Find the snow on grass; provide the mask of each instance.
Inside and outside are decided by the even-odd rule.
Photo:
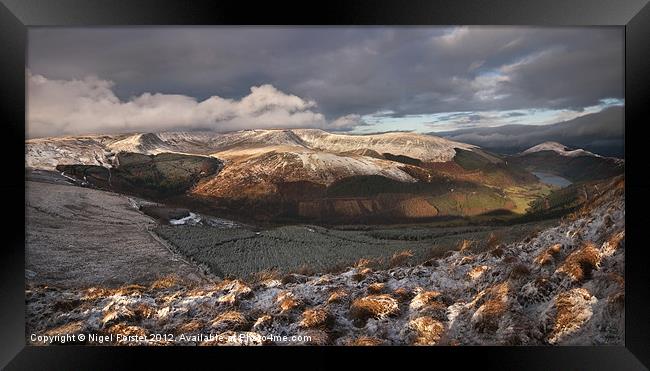
[[[262,339],[275,339],[279,336],[311,336],[295,342],[280,339],[273,342],[279,345],[303,344],[510,345],[622,345],[624,333],[624,196],[614,191],[602,197],[576,219],[566,219],[526,240],[502,245],[503,254],[496,256],[488,252],[457,251],[437,261],[437,266],[401,266],[379,271],[362,264],[338,274],[294,275],[293,279],[267,279],[273,284],[250,284],[237,280],[192,285],[175,280],[147,287],[133,285],[116,289],[73,290],[48,287],[30,287],[26,293],[29,332],[61,331],[66,328],[96,333],[176,333],[181,330],[190,334],[248,334],[254,341],[239,343],[245,345],[260,344]],[[587,248],[589,257],[599,255],[599,263],[590,265],[591,272],[576,280],[559,268],[579,261]],[[207,342],[187,340],[168,344],[209,345],[233,344],[233,342]],[[545,264],[539,264],[539,257],[545,253],[552,255]],[[380,286],[380,293],[368,293]]]

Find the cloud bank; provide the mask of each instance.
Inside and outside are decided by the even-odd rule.
[[[254,128],[285,128],[314,127],[327,128],[328,124],[323,115],[315,111],[317,103],[281,91],[268,84],[251,87],[248,95],[238,99],[229,99],[213,96],[201,101],[189,96],[176,94],[144,93],[122,102],[115,94],[113,82],[90,76],[80,80],[55,80],[27,71],[28,94],[27,137],[34,137],[96,133],[110,133],[139,131],[194,130],[203,129],[221,131],[229,131]],[[349,115],[333,121],[331,130],[347,130],[361,123],[359,116]]]
[[[571,147],[582,148],[606,156],[624,157],[624,106],[612,106],[602,111],[585,115],[574,119],[549,125],[506,125],[497,127],[464,129],[447,132],[438,132],[434,134],[454,140],[473,144],[502,153],[516,153],[546,141],[555,141]]]
[[[118,132],[208,129],[226,131],[248,128],[290,127],[316,127],[328,130],[360,132],[411,130],[423,132],[512,124],[539,125],[568,120],[609,106],[604,101],[623,102],[624,29],[620,27],[555,27],[473,26],[465,27],[185,27],[29,28],[28,33],[28,99],[28,136]]]
[[[33,28],[28,31],[28,66],[31,71],[56,79],[72,80],[89,75],[96,75],[115,82],[114,93],[123,100],[148,92],[179,93],[202,100],[219,92],[219,96],[240,98],[249,94],[250,87],[271,84],[278,89],[318,103],[318,109],[330,122],[352,113],[363,116],[390,110],[397,116],[469,111],[494,111],[524,109],[563,109],[578,110],[598,104],[604,98],[623,98],[624,33],[621,27],[555,27],[471,26],[467,27],[251,27]]]

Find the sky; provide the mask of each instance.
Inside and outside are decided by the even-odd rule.
[[[365,133],[401,130],[421,132],[444,132],[510,125],[546,125],[569,120],[624,104],[624,40],[623,27],[469,27],[179,27],[29,28],[26,74],[27,92],[27,137],[129,132],[187,130],[213,130],[223,132],[245,129],[311,127],[340,132]]]

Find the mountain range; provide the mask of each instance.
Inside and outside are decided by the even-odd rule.
[[[134,194],[221,215],[264,221],[307,220],[325,223],[389,223],[445,217],[461,217],[495,213],[524,214],[529,203],[548,190],[532,172],[541,171],[564,177],[574,182],[595,180],[623,172],[623,162],[584,151],[569,151],[560,143],[537,146],[513,156],[499,155],[478,146],[431,135],[399,132],[367,135],[332,134],[318,129],[242,130],[223,134],[212,132],[175,132],[42,138],[28,140],[26,144],[26,168],[56,171],[85,185],[127,194]]]

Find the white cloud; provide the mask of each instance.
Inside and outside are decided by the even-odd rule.
[[[500,71],[505,74],[510,74],[518,72],[521,68],[541,60],[550,59],[554,59],[560,54],[567,51],[557,47],[552,47],[533,53],[529,54],[512,63],[504,65],[500,67]]]
[[[470,85],[474,93],[475,98],[481,101],[492,101],[507,98],[510,94],[501,94],[500,91],[502,86],[510,81],[510,77],[499,74],[490,74],[488,75],[480,75],[474,78],[470,83]]]
[[[350,114],[338,118],[329,124],[328,128],[335,131],[349,131],[354,129],[360,126],[366,126],[368,125],[359,114]]]
[[[433,38],[434,42],[442,44],[448,46],[453,46],[457,45],[470,35],[470,28],[466,26],[456,27],[450,30],[451,31],[439,36]]]
[[[202,101],[183,95],[145,93],[122,102],[113,92],[113,82],[90,76],[80,80],[54,80],[27,71],[27,137],[34,137],[96,133],[206,129],[226,131],[255,128],[329,127],[323,115],[315,111],[316,103],[281,91],[270,85],[252,86],[250,94],[238,100],[214,96]],[[335,127],[344,127],[346,122],[338,120],[331,124]]]

